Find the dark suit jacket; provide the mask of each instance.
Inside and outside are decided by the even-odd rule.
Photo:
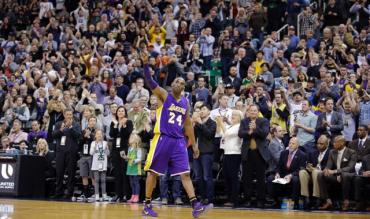
[[[247,72],[248,68],[252,62],[251,61],[247,56],[247,54],[245,57],[240,60],[239,67],[240,65],[239,70],[240,78],[245,78],[247,76]],[[239,61],[233,61],[231,65],[237,66],[238,62]]]
[[[133,130],[133,124],[131,120],[127,120],[126,125],[126,127],[119,130],[119,127],[115,128],[115,126],[114,122],[111,122],[110,131],[110,133],[109,134],[112,139],[113,137],[112,144],[112,155],[119,155],[120,151],[122,151],[124,150],[127,155],[128,147],[128,141],[131,134]],[[121,138],[120,146],[118,149],[116,146],[117,138]]]
[[[330,130],[331,134],[330,136],[333,137],[341,134],[341,132],[343,129],[343,122],[342,115],[339,113],[335,111],[333,111],[332,117],[330,122],[331,126]],[[324,126],[323,125],[323,120],[326,120],[326,113],[323,113],[319,115],[317,123],[316,130],[321,134],[319,135],[325,134],[329,134],[326,127]]]
[[[267,119],[263,118],[257,118],[256,123],[256,128],[254,132],[250,135],[248,134],[249,128],[250,119],[248,118],[244,118],[241,122],[238,134],[239,137],[243,139],[242,149],[241,150],[242,160],[247,160],[250,142],[251,138],[254,138],[257,144],[257,149],[265,161],[266,162],[268,162],[270,158],[270,153],[268,149],[268,142],[267,137],[269,133],[269,122]]]
[[[319,151],[315,151],[309,154],[308,155],[308,162],[312,164],[315,168],[318,164],[318,158],[320,153]],[[326,168],[324,167],[326,167],[329,155],[330,149],[327,149],[322,160],[320,164],[320,169],[322,170]]]
[[[270,159],[268,171],[271,172],[275,172],[278,170],[278,166],[281,153],[281,152],[285,150],[285,147],[283,143],[282,142],[280,143],[277,138],[273,138],[270,143],[268,147],[269,151],[271,155],[271,159]]]
[[[209,119],[203,124],[195,124],[194,129],[195,135],[198,140],[198,145],[200,153],[200,154],[213,153],[215,149],[213,142],[214,137],[216,132],[216,128],[217,126],[215,120],[214,122],[211,118],[207,118]]]
[[[370,154],[365,156],[364,156],[362,160],[362,166],[360,171],[360,175],[362,175],[362,172],[369,171],[370,171]]]
[[[226,86],[226,84],[232,84],[234,86],[236,95],[239,95],[240,93],[239,91],[242,84],[242,79],[238,77],[235,77],[233,81],[232,80],[229,75],[227,78],[226,76],[223,80],[223,82]]]
[[[355,151],[349,148],[345,148],[345,150],[344,150],[341,162],[341,167],[338,171],[338,175],[339,174],[343,172],[354,173],[355,171],[355,167],[357,160],[357,155]],[[337,151],[334,149],[332,149],[329,154],[329,156],[327,164],[326,169],[335,170],[337,169],[337,161],[338,151]]]
[[[52,134],[53,139],[56,140],[56,152],[62,151],[65,152],[70,152],[77,153],[79,148],[79,143],[82,137],[82,132],[79,123],[73,122],[71,128],[67,128],[63,130],[60,130],[60,129],[62,125],[63,121],[59,121],[61,122],[56,123],[55,128]],[[64,146],[61,146],[61,140],[64,135],[66,137],[65,144]]]
[[[350,148],[356,151],[357,155],[357,159],[358,161],[362,161],[363,157],[366,155],[370,154],[370,139],[368,138],[367,138],[364,143],[363,148],[359,148],[358,146],[359,142],[359,139],[353,140],[355,141],[350,142],[349,147]]]
[[[294,176],[298,176],[300,170],[305,168],[306,166],[307,161],[307,157],[305,153],[299,149],[298,149],[294,156],[290,166],[291,167],[287,168],[287,163],[289,154],[289,150],[285,150],[281,153],[279,161],[279,164],[278,171],[281,177],[285,177],[287,175],[291,174]]]

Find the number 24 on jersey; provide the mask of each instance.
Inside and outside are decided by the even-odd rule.
[[[177,118],[176,115],[176,114],[172,112],[171,111],[169,117],[170,115],[170,117],[168,121],[168,123],[173,124],[175,124],[176,121],[180,127],[182,123],[182,115],[178,115]],[[176,118],[175,120],[175,116]]]

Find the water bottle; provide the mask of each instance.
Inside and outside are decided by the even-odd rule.
[[[286,198],[285,197],[282,201],[281,205],[281,209],[284,210],[288,210],[288,199]]]
[[[299,209],[302,210],[304,209],[304,202],[301,198],[299,201]]]
[[[294,208],[294,201],[290,199],[288,201],[288,210],[293,210]]]

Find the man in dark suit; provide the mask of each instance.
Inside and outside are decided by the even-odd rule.
[[[212,170],[214,159],[214,153],[216,148],[214,146],[213,141],[216,131],[216,122],[210,118],[210,106],[202,104],[200,114],[194,113],[193,118],[194,124],[194,131],[199,147],[200,155],[198,159],[193,159],[193,165],[195,176],[195,184],[198,190],[202,197],[203,201],[208,204],[213,202],[214,194],[214,186]]]
[[[55,128],[52,134],[53,139],[56,141],[56,191],[55,198],[60,198],[63,194],[63,181],[65,172],[67,172],[68,177],[67,182],[67,187],[68,193],[63,196],[67,199],[72,197],[74,189],[75,177],[77,161],[77,157],[79,148],[79,141],[82,137],[82,133],[80,125],[76,122],[73,121],[73,110],[67,109],[63,112],[64,120],[56,123]]]
[[[285,150],[285,147],[283,142],[284,132],[281,126],[277,126],[273,128],[272,128],[271,132],[273,137],[268,147],[269,151],[271,155],[271,159],[269,161],[267,172],[267,182],[272,182],[275,178],[275,176],[278,171],[278,166],[281,153],[281,152]],[[273,194],[273,187],[272,183],[267,183],[267,187],[268,194],[271,198]]]
[[[370,140],[368,137],[368,127],[365,125],[359,125],[357,132],[358,139],[354,140],[349,144],[349,148],[350,148],[356,151],[357,155],[358,162],[361,162],[364,156],[370,154]]]
[[[304,198],[305,196],[304,203],[305,208],[308,208],[310,206],[310,202],[309,197],[310,197],[309,190],[310,192],[309,185],[310,180],[313,186],[312,195],[315,198],[320,198],[320,189],[318,181],[318,174],[324,170],[326,166],[329,154],[329,138],[325,135],[321,135],[317,142],[317,149],[312,152],[308,154],[308,161],[307,165],[305,169],[299,171],[299,176],[301,188],[301,194]]]
[[[242,84],[242,79],[238,77],[237,76],[237,70],[236,66],[231,66],[229,70],[229,75],[223,79],[223,83],[226,85],[227,84],[231,84],[236,90],[235,94],[240,95],[240,88]]]
[[[334,102],[332,98],[327,98],[325,101],[325,108],[326,112],[319,115],[316,128],[320,135],[324,134],[329,135],[332,141],[336,136],[341,135],[341,131],[343,130],[343,122],[342,115],[339,113],[333,110],[334,104]]]
[[[322,210],[326,210],[331,209],[333,205],[331,200],[328,194],[328,188],[336,184],[340,184],[342,186],[343,200],[342,210],[348,210],[349,206],[349,199],[351,186],[351,182],[354,176],[355,172],[355,165],[357,160],[357,156],[355,151],[351,149],[346,147],[346,139],[341,135],[336,137],[333,145],[334,149],[330,151],[328,160],[327,165],[323,172],[318,175],[319,184],[320,188],[320,195],[322,199],[326,199],[326,203],[318,209]]]
[[[357,203],[356,206],[356,210],[364,210],[364,194],[366,194],[367,193],[363,193],[364,186],[370,184],[370,153],[369,155],[365,155],[362,159],[362,165],[360,170],[358,176],[356,176],[354,180],[355,190],[355,199]],[[369,206],[367,210],[370,210],[370,206]]]
[[[281,126],[277,126],[273,128],[272,128],[271,132],[272,132],[273,137],[268,147],[269,151],[271,155],[271,160],[270,158],[268,172],[273,173],[275,177],[275,175],[278,170],[278,166],[281,153],[281,152],[285,150],[285,147],[283,142],[284,132]]]
[[[265,172],[267,164],[270,158],[270,154],[268,149],[268,145],[267,136],[269,132],[269,121],[264,118],[258,118],[259,112],[258,106],[253,104],[249,108],[247,114],[247,118],[243,119],[241,122],[238,134],[239,137],[243,139],[242,151],[243,171],[244,190],[244,194],[247,200],[246,206],[250,206],[250,198],[252,194],[252,186],[253,174],[256,173],[257,185],[257,207],[264,207],[266,183],[265,182]]]
[[[282,192],[288,188],[292,189],[291,190],[291,197],[294,201],[294,208],[297,209],[299,208],[298,200],[299,201],[300,190],[299,171],[305,168],[307,161],[307,157],[305,153],[298,148],[299,144],[298,139],[294,137],[290,139],[288,149],[282,152],[279,160],[278,171],[275,176],[275,179],[284,178],[288,183],[284,185],[278,184],[274,184],[273,189],[274,187],[274,192],[275,198],[280,196]]]
[[[252,59],[252,57],[254,58],[253,54],[250,53],[250,50],[248,50],[248,57],[247,54],[247,50],[244,48],[240,47],[238,50],[237,54],[235,56],[234,60],[231,64],[231,65],[236,66],[237,72],[237,76],[242,79],[246,77],[248,68],[250,66],[254,59]]]

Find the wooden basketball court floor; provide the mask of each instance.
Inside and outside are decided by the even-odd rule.
[[[0,219],[105,219],[117,219],[146,218],[141,215],[142,205],[134,204],[130,205],[126,204],[88,203],[63,202],[45,201],[37,201],[9,199],[0,199]],[[370,219],[370,214],[362,214],[334,212],[313,212],[291,211],[267,210],[242,210],[222,208],[215,208],[200,218],[209,219],[278,219],[313,219],[317,218],[324,219]],[[190,207],[166,206],[154,206],[154,208],[159,214],[159,218],[170,219],[192,219]]]

